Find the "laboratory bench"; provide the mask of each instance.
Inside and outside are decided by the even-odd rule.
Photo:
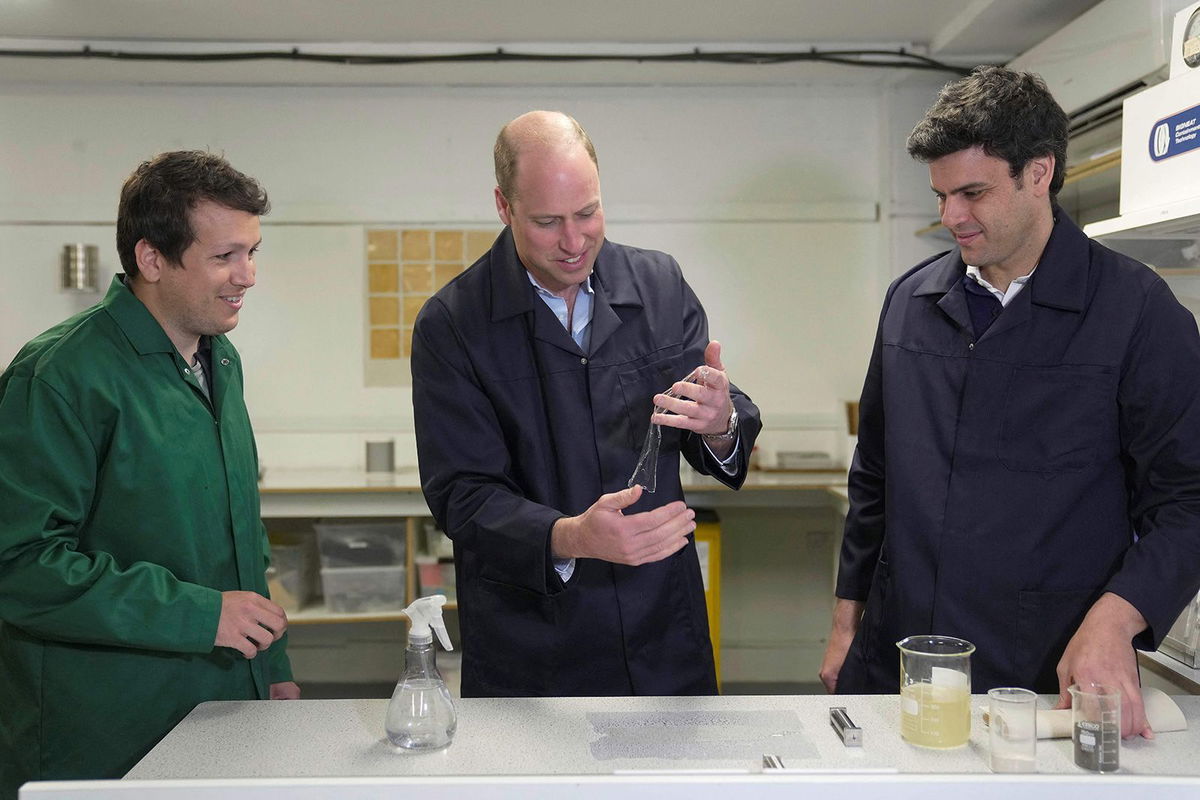
[[[1200,697],[1176,696],[1189,724],[1188,730],[1160,734],[1154,741],[1136,737],[1122,742],[1119,772],[1102,775],[1075,767],[1069,738],[1037,742],[1037,774],[997,775],[989,772],[987,732],[979,717],[986,695],[974,695],[971,739],[965,746],[947,750],[924,749],[904,742],[899,735],[899,696],[775,696],[461,699],[457,701],[458,731],[449,748],[423,754],[399,753],[382,736],[387,700],[208,702],[198,706],[121,780],[106,784],[133,793],[140,785],[165,797],[173,786],[191,786],[201,798],[205,787],[219,786],[227,797],[373,797],[413,793],[429,797],[645,797],[650,798],[827,797],[832,790],[855,797],[927,798],[930,790],[970,791],[974,800],[1020,794],[1026,799],[1087,793],[1088,798],[1154,794],[1157,800],[1200,795]],[[862,732],[862,746],[848,748],[829,725],[829,708],[841,705]],[[783,769],[763,767],[765,755],[774,756]],[[1039,707],[1051,708],[1057,697],[1041,696]]]
[[[727,633],[721,641],[726,673],[738,681],[786,684],[815,680],[816,668],[807,662],[818,664],[828,629],[827,603],[831,603],[840,547],[841,525],[849,503],[845,471],[749,471],[743,490],[735,491],[685,466],[681,472],[686,499],[692,507],[716,509],[735,524],[732,537],[726,530],[724,556],[718,551],[716,567],[726,560],[721,626]],[[419,523],[431,516],[421,492],[416,467],[403,467],[391,473],[370,473],[360,469],[268,469],[259,485],[264,519],[312,518],[403,518],[406,540],[406,603],[418,596],[413,561]],[[1139,653],[1143,675],[1169,693],[1200,694],[1200,671],[1162,653]],[[288,615],[292,625],[399,622],[404,619],[398,610],[350,614],[332,613],[317,603]],[[794,562],[778,550],[780,543],[806,535],[800,529],[815,511],[828,513],[827,522],[809,521],[808,527],[828,527],[828,536],[811,546],[793,548]],[[402,638],[388,630],[373,632],[379,639],[397,639],[392,645],[377,647],[388,654],[369,660],[398,659]],[[782,631],[780,608],[809,609],[815,618],[803,622],[793,618]],[[733,538],[748,530],[767,542],[765,552]],[[341,642],[335,635],[321,635],[315,650],[322,653]],[[377,682],[395,671],[391,661],[368,679]],[[758,572],[770,568],[773,578],[761,580]],[[781,636],[794,636],[794,641],[775,646]],[[764,619],[763,609],[769,610],[776,620]],[[788,591],[807,593],[802,596],[788,595]],[[808,518],[794,516],[808,511]]]
[[[274,469],[265,471],[260,482],[261,512],[265,520],[304,518],[402,518],[405,526],[406,552],[406,603],[417,597],[413,561],[419,522],[431,516],[423,496],[415,466],[384,473],[374,473],[356,469]],[[830,507],[844,514],[846,472],[842,471],[750,471],[741,491],[734,491],[715,480],[685,467],[682,471],[686,501],[694,508],[755,508]],[[398,612],[348,614],[327,612],[318,604],[289,615],[292,624],[394,620],[402,618]]]
[[[741,491],[734,491],[686,466],[680,471],[686,499],[693,508],[717,510],[719,541],[701,542],[701,564],[707,579],[710,622],[723,679],[742,686],[778,687],[787,691],[804,691],[804,684],[814,684],[827,631],[844,499],[845,470],[807,471],[751,470]],[[416,467],[401,467],[394,472],[370,473],[360,469],[266,469],[260,484],[262,514],[271,531],[284,531],[331,519],[374,521],[390,519],[399,525],[399,536],[406,540],[404,601],[409,602],[420,594],[414,565],[422,530],[430,524],[430,513],[423,497]],[[290,610],[293,659],[303,680],[321,683],[379,683],[394,674],[403,644],[401,604],[387,610],[333,614],[318,600],[311,600],[298,610]],[[363,657],[349,660],[332,655],[347,646]],[[798,610],[794,616],[779,613],[781,608]]]

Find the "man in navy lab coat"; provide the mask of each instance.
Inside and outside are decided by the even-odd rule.
[[[702,582],[693,538],[694,514],[683,503],[678,471],[680,452],[697,469],[735,488],[741,485],[760,422],[757,407],[727,380],[718,343],[709,341],[705,313],[673,258],[663,253],[618,245],[606,240],[595,150],[579,123],[562,113],[530,112],[505,125],[496,141],[496,208],[505,228],[489,252],[429,300],[416,319],[412,351],[413,399],[422,488],[435,519],[454,541],[463,657],[463,696],[622,695],[712,694],[716,687]],[[656,493],[626,487],[651,421],[663,425]],[[701,367],[696,383],[682,380]],[[651,415],[655,404],[673,413]]]
[[[1068,119],[1038,77],[987,66],[947,86],[908,139],[909,154],[926,163],[942,220],[958,246],[907,271],[888,290],[861,399],[860,439],[849,477],[850,509],[846,523],[832,633],[820,675],[828,689],[846,693],[899,691],[897,640],[911,634],[934,633],[963,637],[978,646],[972,660],[972,691],[1008,684],[1061,695],[1072,682],[1106,682],[1122,689],[1122,735],[1151,735],[1142,708],[1134,647],[1154,649],[1200,583],[1200,348],[1195,320],[1153,271],[1088,239],[1054,201],[1064,177]]]

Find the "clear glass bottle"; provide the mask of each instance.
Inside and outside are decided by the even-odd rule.
[[[418,752],[442,749],[450,744],[456,731],[457,723],[456,713],[451,696],[437,667],[431,626],[447,649],[451,649],[441,617],[441,607],[445,600],[440,594],[430,597],[420,598],[404,611],[412,621],[405,658],[405,669],[395,689],[388,707],[385,723],[386,734],[390,743],[401,751]]]

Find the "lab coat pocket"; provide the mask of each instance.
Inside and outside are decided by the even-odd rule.
[[[1021,686],[1029,687],[1043,693],[1054,693],[1059,691],[1056,669],[1062,654],[1096,596],[1094,590],[1065,590],[1061,591],[1019,591],[1018,598],[1017,641],[1010,647],[1014,665],[1014,674],[1019,677]]]
[[[667,391],[673,383],[685,377],[689,370],[682,365],[682,348],[677,346],[648,355],[641,363],[631,364],[617,374],[626,410],[629,446],[634,449],[640,449],[650,425],[654,396]],[[662,425],[662,451],[678,450],[681,433],[678,429]]]
[[[1050,474],[1081,471],[1092,465],[1107,431],[1115,430],[1116,400],[1116,381],[1108,368],[1087,366],[1055,366],[1051,367],[1023,367],[1014,369],[1005,399],[999,437],[998,458],[1009,470]]]
[[[476,597],[481,610],[480,618],[491,621],[483,628],[477,628],[477,636],[463,646],[475,649],[470,663],[487,665],[483,673],[471,677],[492,692],[519,696],[545,694],[557,666],[552,656],[557,650],[557,635],[558,606],[555,598],[537,593],[521,587],[480,577]]]

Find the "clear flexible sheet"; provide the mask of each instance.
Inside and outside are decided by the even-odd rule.
[[[636,466],[627,483],[627,489],[640,484],[645,491],[652,493],[656,491],[657,466],[662,437],[661,426],[651,422]],[[698,367],[683,379],[687,382],[702,383],[706,375],[706,367]],[[656,405],[652,412],[652,419],[654,413],[672,413],[661,407]],[[679,397],[671,388],[662,393],[670,397]]]

